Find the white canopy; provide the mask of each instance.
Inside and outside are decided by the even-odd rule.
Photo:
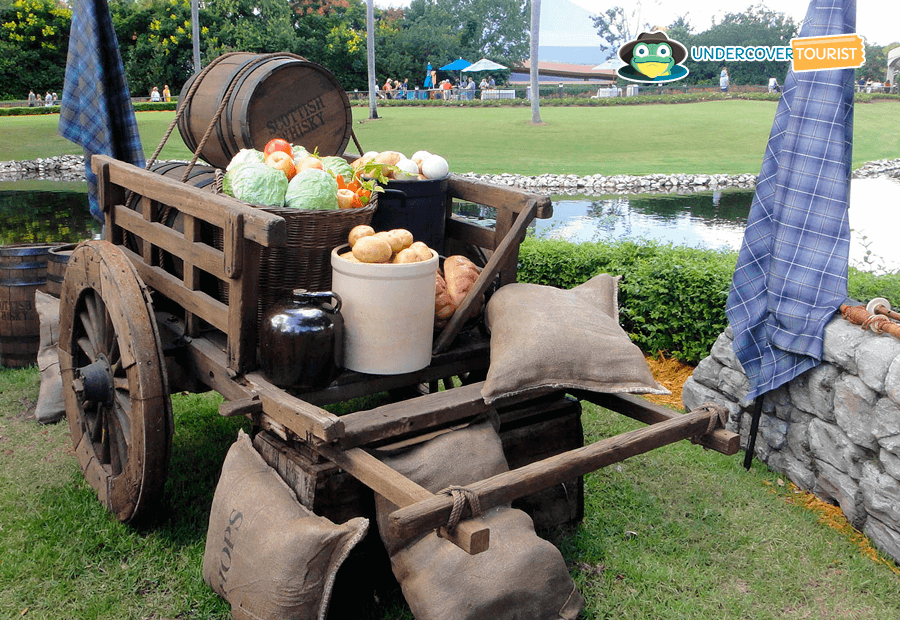
[[[508,68],[507,67],[482,57],[482,59],[462,70],[462,72],[494,71]]]

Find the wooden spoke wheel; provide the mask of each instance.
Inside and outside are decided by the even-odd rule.
[[[96,491],[101,502],[122,521],[132,521],[146,515],[161,497],[167,473],[173,425],[164,358],[149,292],[132,264],[122,251],[106,241],[89,241],[79,245],[71,255],[61,293],[59,337],[59,359],[68,424],[78,460],[86,479]]]

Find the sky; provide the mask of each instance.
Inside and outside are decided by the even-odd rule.
[[[643,0],[644,21],[654,25],[667,24],[686,12],[695,31],[702,31],[708,28],[713,18],[718,21],[723,14],[742,12],[749,6],[760,3],[753,0]],[[900,40],[900,3],[896,0],[857,0],[857,33],[866,38],[869,45],[883,45]],[[804,18],[809,4],[809,0],[770,0],[763,3],[770,9],[785,13],[799,23]],[[593,14],[615,5],[631,6],[630,2],[614,0],[570,0]],[[375,0],[375,4],[380,7],[409,5],[409,0]],[[553,41],[545,41],[542,36],[541,44],[552,45],[566,44]],[[545,19],[542,10],[542,24]],[[577,39],[570,36],[570,41]]]

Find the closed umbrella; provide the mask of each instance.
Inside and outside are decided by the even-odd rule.
[[[428,89],[433,87],[432,79],[431,75],[432,71],[432,66],[429,62],[426,69],[426,77],[423,84],[424,88]]]
[[[851,163],[853,105],[853,69],[788,72],[769,137],[725,311],[734,332],[734,350],[750,382],[747,402],[758,397],[745,464],[749,467],[763,396],[821,362],[825,327],[846,299],[850,236],[848,216]],[[855,32],[856,0],[812,0],[800,37],[836,35]]]

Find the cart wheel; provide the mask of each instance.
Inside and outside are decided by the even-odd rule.
[[[86,479],[96,491],[101,502],[121,521],[133,521],[145,515],[162,496],[170,452],[173,422],[163,355],[149,292],[132,264],[122,251],[106,241],[89,241],[79,245],[71,255],[61,293],[59,337],[59,359],[68,424],[78,460]]]

